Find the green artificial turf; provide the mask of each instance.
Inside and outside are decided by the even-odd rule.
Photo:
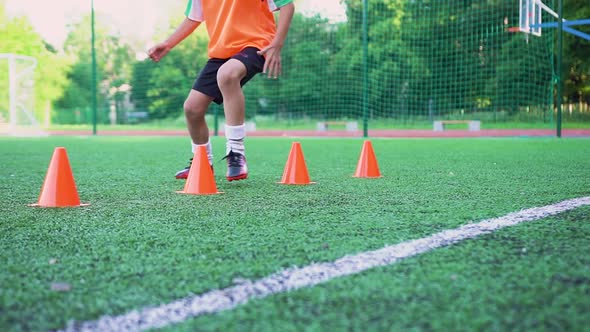
[[[394,266],[375,269],[352,277],[340,278],[321,285],[252,301],[231,311],[202,317],[165,329],[169,331],[193,331],[197,330],[292,331],[312,330],[325,331],[410,331],[414,330],[457,331],[580,331],[590,324],[590,260],[590,206],[563,215],[517,226],[408,259]]]
[[[466,223],[577,197],[590,196],[590,139],[372,139],[373,145],[383,177],[378,179],[353,178],[363,139],[339,139],[247,138],[249,180],[229,183],[224,180],[224,140],[213,137],[216,179],[221,195],[199,196],[178,194],[185,182],[173,179],[174,172],[185,166],[190,155],[188,139],[175,137],[54,137],[39,139],[0,138],[0,258],[3,268],[0,273],[0,330],[42,330],[63,328],[69,320],[92,320],[106,314],[114,315],[233,285],[236,280],[261,278],[284,268],[307,265],[418,238]],[[577,234],[588,234],[588,207],[563,216],[521,226],[410,259],[397,265],[330,282],[325,285],[253,302],[232,312],[194,319],[178,327],[213,329],[231,327],[236,319],[253,328],[301,329],[305,328],[379,329],[383,327],[451,329],[465,327],[528,329],[532,323],[509,318],[512,303],[539,305],[556,297],[555,292],[533,294],[501,287],[513,283],[524,274],[541,289],[548,287],[546,278],[537,278],[536,269],[548,273],[565,268],[564,281],[576,274],[588,275],[578,254],[588,256],[588,236],[574,239]],[[36,202],[53,150],[56,146],[66,147],[81,200],[92,204],[87,207],[57,209],[35,208],[26,205]],[[301,142],[309,174],[317,184],[306,186],[278,185],[293,141]],[[562,305],[549,313],[566,316],[588,307],[588,287],[584,296],[574,287],[558,297]],[[567,254],[555,261],[536,255],[537,232],[544,234],[549,251],[568,246]],[[466,299],[446,294],[452,275],[459,281],[471,275],[483,281],[465,284]],[[521,241],[530,247],[530,260],[520,262],[508,255]],[[470,299],[482,296],[483,304],[506,304],[490,311],[470,307]],[[581,216],[573,231],[560,222],[570,214]],[[564,320],[574,329],[581,329],[588,320],[573,318]],[[66,283],[72,288],[67,291],[52,291],[52,283]],[[507,233],[514,243],[497,240]],[[423,320],[415,321],[422,311],[428,313]],[[409,305],[396,305],[401,298]],[[459,311],[456,318],[449,308]]]

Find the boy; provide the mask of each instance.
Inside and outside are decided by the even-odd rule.
[[[224,105],[226,146],[227,172],[226,177],[228,181],[246,179],[248,175],[244,148],[245,128],[245,103],[242,86],[258,73],[267,73],[269,78],[277,78],[281,71],[281,50],[287,35],[294,11],[294,6],[291,0],[189,0],[186,11],[186,18],[169,37],[149,50],[148,55],[153,61],[158,62],[174,47],[192,33],[202,22],[206,22],[207,29],[210,39],[208,49],[209,59],[196,80],[184,104],[184,110],[191,139],[193,155],[199,145],[206,146],[210,166],[213,162],[213,158],[208,128],[205,119],[205,114],[211,102]],[[187,179],[190,165],[175,174],[176,179]],[[273,14],[276,10],[280,11],[277,27]]]

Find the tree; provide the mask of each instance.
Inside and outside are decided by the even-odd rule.
[[[329,73],[329,63],[334,53],[334,32],[327,20],[319,17],[305,17],[297,13],[293,18],[287,40],[282,52],[283,75],[277,80],[268,79],[261,74],[245,87],[245,95],[249,112],[257,111],[261,114],[272,113],[280,117],[297,118],[320,115],[330,111],[326,102],[326,91],[330,85],[335,83]]]
[[[149,60],[140,61],[134,63],[131,83],[132,89],[132,98],[138,109],[148,112],[151,118],[159,119],[170,117],[178,117],[182,112],[182,105],[195,80],[200,69],[204,66],[208,59],[207,52],[208,38],[203,26],[176,47],[158,63],[154,63]],[[171,24],[169,33],[176,27]]]
[[[118,119],[122,117],[127,109],[121,109],[117,102],[117,94],[120,88],[131,80],[131,66],[135,57],[130,46],[123,42],[117,32],[106,26],[107,19],[96,18],[95,31],[95,45],[97,64],[98,91],[97,95],[98,109],[98,122],[108,123],[108,113],[111,106],[115,107]],[[73,24],[64,44],[64,52],[76,61],[68,74],[69,82],[64,95],[56,104],[60,109],[60,121],[88,123],[91,121],[90,108],[92,97],[92,63],[91,24],[90,17],[86,16],[80,21]]]
[[[563,33],[564,41],[562,76],[564,84],[564,97],[570,102],[581,102],[590,103],[590,62],[587,60],[590,59],[590,41],[584,39],[565,32]],[[564,17],[569,20],[584,19],[590,18],[590,7],[586,0],[571,0],[564,3]],[[584,26],[577,26],[573,28],[590,33],[589,25]]]
[[[368,1],[367,15],[369,19],[368,26],[368,47],[369,104],[370,116],[395,117],[408,115],[420,107],[418,99],[424,95],[424,86],[423,82],[429,78],[431,74],[420,45],[428,45],[427,42],[417,41],[415,30],[420,28],[420,17],[412,17],[413,4],[403,0]],[[363,29],[363,0],[346,0],[348,23],[343,31],[345,44],[342,48],[343,54],[338,54],[334,64],[355,77],[350,78],[354,85],[349,87],[357,100],[362,100],[360,85],[363,75],[363,43],[362,39]],[[407,24],[412,20],[417,20],[417,23]],[[430,38],[423,34],[420,38]]]

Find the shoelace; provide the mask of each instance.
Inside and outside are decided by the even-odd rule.
[[[192,164],[193,158],[190,158],[189,161],[188,166],[185,167],[185,169],[190,169],[190,168]]]
[[[221,159],[223,160],[228,159],[229,161],[228,163],[230,167],[241,167],[243,162],[243,158],[241,154],[235,153],[232,151],[230,151],[228,155]]]
[[[190,158],[188,164],[189,165],[184,168],[188,170],[191,168],[192,164],[193,158]],[[213,172],[213,169],[214,171],[213,165],[210,165],[210,166]]]

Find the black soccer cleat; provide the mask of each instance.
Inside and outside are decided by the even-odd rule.
[[[245,156],[239,153],[234,152],[230,151],[228,155],[223,158],[227,160],[228,167],[226,177],[228,181],[242,180],[248,178],[248,172],[246,160]]]

